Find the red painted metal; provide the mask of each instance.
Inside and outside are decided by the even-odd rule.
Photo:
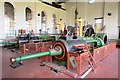
[[[35,43],[36,47],[36,52],[38,52],[38,43]]]
[[[27,54],[39,52],[44,52],[51,48],[52,42],[43,42],[39,44],[40,43],[34,43],[30,42],[32,43],[28,43],[20,44],[20,45],[24,46],[20,48],[19,46],[19,50],[22,52],[20,53]],[[47,58],[46,59],[47,61]]]
[[[67,69],[70,70],[70,53],[68,53],[67,56]]]
[[[85,73],[89,68],[88,64],[89,66],[88,59],[85,58],[88,58],[88,52],[86,52],[81,54],[77,53],[68,53],[67,57],[68,55],[67,60],[67,68],[69,71],[71,66],[70,65],[70,57],[73,56],[75,57],[76,61],[76,72],[79,76]]]
[[[79,44],[77,45],[73,45],[73,48],[78,48],[84,46],[86,46],[86,44]]]
[[[26,46],[27,45],[23,44],[23,50],[24,52],[22,53],[26,54]]]
[[[58,56],[56,56],[54,57],[58,60],[64,60],[65,56],[68,56],[66,54],[66,50],[64,46],[61,42],[58,42],[54,44],[53,47],[53,48],[57,45],[61,45],[62,51],[62,55]]]
[[[111,43],[102,47],[95,49],[94,48],[93,54],[94,58],[97,63],[101,60],[102,60],[111,53],[112,53],[112,50],[113,52],[116,48],[116,42],[112,43]]]
[[[51,48],[52,44],[51,40],[50,42],[34,43],[31,42],[31,43],[20,44],[24,47],[20,48],[20,50],[24,55],[27,54],[39,52],[43,52],[47,51]],[[49,61],[52,63],[52,57],[50,56],[47,56],[39,58],[42,60]]]
[[[78,55],[76,58],[77,70],[77,74],[80,75],[81,73],[81,56]]]
[[[23,54],[34,53],[38,52],[38,44],[34,43],[23,43],[25,44],[20,44],[20,45],[24,46],[19,49]]]
[[[87,52],[81,54],[77,53],[72,52],[74,53],[68,53],[67,56],[67,69],[70,70],[70,66],[71,68],[70,63],[70,57],[73,56],[75,57],[76,61],[76,68],[77,66],[76,71],[79,76],[85,73],[90,67],[87,66],[90,64],[90,65],[94,71],[95,69],[94,65],[95,66],[97,66],[96,63],[97,61],[97,63],[103,59],[107,56],[113,51],[116,49],[116,42],[109,44],[99,48],[95,49],[94,49],[93,53],[93,57],[92,55],[89,51],[89,48],[87,48],[91,46],[84,44],[86,45],[76,45],[72,46],[75,48],[79,48],[81,46],[86,46],[84,47],[83,47],[83,51],[87,50]],[[93,63],[91,62],[89,57],[88,56],[88,55],[91,56],[91,57],[93,61]],[[88,59],[86,61],[83,59]],[[89,61],[89,64],[88,63]]]
[[[90,67],[89,68],[89,64],[90,62],[90,66],[91,66],[93,70],[95,70],[94,65],[96,65],[95,61],[92,56],[90,52],[88,47],[90,47],[90,45],[84,44],[80,45],[76,45],[72,46],[75,48],[79,48],[82,47],[82,51],[83,51],[85,52],[81,54],[78,52],[68,53],[67,56],[67,68],[69,71],[70,67],[70,57],[73,56],[75,57],[76,61],[76,71],[79,76],[80,76],[86,72]],[[92,58],[92,62],[91,60]],[[88,64],[88,62],[89,62],[89,63]]]
[[[43,42],[41,43],[39,48],[40,52],[44,52],[49,50],[50,49],[51,49],[52,44],[51,40],[50,42]],[[44,56],[40,58],[41,60],[50,61],[52,64],[52,56]]]

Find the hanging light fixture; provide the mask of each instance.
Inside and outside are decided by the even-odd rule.
[[[96,1],[94,0],[89,0],[88,4],[89,3],[94,3]]]
[[[77,0],[76,1],[76,5],[75,14],[75,21],[77,18],[78,14],[77,5]],[[75,22],[75,27],[77,27],[77,25],[76,21]]]
[[[77,7],[77,0],[76,1],[76,6],[75,15],[75,19],[77,19],[78,12]]]

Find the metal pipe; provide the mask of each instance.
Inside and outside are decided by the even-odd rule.
[[[42,56],[46,56],[49,55],[49,52],[41,52],[43,53],[39,53],[27,55],[18,57],[15,58],[15,62],[18,62],[22,60],[22,61],[25,60],[35,58]]]
[[[49,50],[46,52],[42,52],[33,54],[23,55],[25,56],[14,57],[10,58],[11,63],[13,64],[14,63],[18,63],[24,60],[35,58],[45,56],[52,56],[61,55],[62,53],[62,49],[60,47],[56,47],[56,48]]]
[[[96,47],[101,47],[105,45],[104,41],[102,39],[95,37],[90,37],[86,38],[82,38],[87,42],[85,43],[96,43],[97,44]]]
[[[0,44],[17,44],[17,42],[0,42]]]

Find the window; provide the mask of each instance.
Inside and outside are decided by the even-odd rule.
[[[4,5],[5,11],[5,13],[3,13],[11,19],[9,20],[14,20],[14,7],[11,3],[7,2],[6,1]]]
[[[32,10],[28,7],[26,7],[25,10],[26,17],[27,25],[27,30],[29,28],[31,30],[33,30],[32,21]],[[28,31],[29,31],[30,30],[28,30]]]
[[[16,34],[14,28],[15,22],[14,24],[15,20],[15,14],[14,10],[15,10],[14,6],[10,3],[9,2],[5,2],[4,4],[4,8],[5,22],[5,31],[6,37],[9,36],[15,36]]]
[[[29,8],[27,6],[25,10],[26,14],[26,21],[31,20],[32,20],[32,10]]]

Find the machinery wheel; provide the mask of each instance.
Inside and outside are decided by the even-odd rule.
[[[57,47],[57,46],[61,47],[62,51],[62,55],[56,56],[55,55],[55,59],[57,59],[59,61],[65,61],[67,58],[67,50],[65,46],[62,42],[58,41],[57,42],[53,44],[53,48]]]
[[[88,26],[84,26],[83,31],[84,37],[90,37],[94,34],[95,34],[94,30],[92,26],[93,25],[86,25]]]

